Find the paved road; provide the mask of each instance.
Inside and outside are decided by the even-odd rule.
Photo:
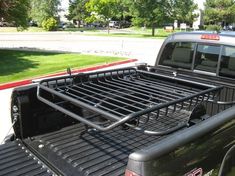
[[[82,35],[77,32],[70,33],[60,32],[56,32],[54,33],[0,33],[0,48],[15,48],[32,49],[53,50],[73,52],[86,53],[91,54],[110,55],[114,55],[138,59],[140,63],[141,62],[145,62],[151,65],[154,65],[157,54],[163,41],[158,39],[131,38],[117,37],[102,37]],[[10,103],[11,89],[8,90],[0,91],[0,143],[10,127]]]
[[[116,55],[134,58],[138,59],[142,62],[146,62],[152,65],[154,64],[158,51],[163,41],[164,40],[156,39],[133,38],[115,37],[104,37],[81,35],[80,32],[68,33],[57,33],[8,33],[0,33],[0,47],[9,48],[25,48],[31,48],[29,49],[37,48],[51,50],[55,50],[76,52],[96,54],[112,55]]]

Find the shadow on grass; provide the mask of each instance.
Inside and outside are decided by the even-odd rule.
[[[61,54],[59,53],[55,53],[38,51],[34,52],[35,51],[26,51],[8,50],[0,49],[0,76],[9,76],[9,75],[21,72],[31,68],[36,68],[40,66],[39,62],[34,60],[33,58],[36,56],[48,56],[57,54]]]

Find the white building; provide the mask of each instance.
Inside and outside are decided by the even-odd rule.
[[[205,0],[194,0],[194,2],[198,4],[198,11],[197,9],[194,13],[198,14],[199,15],[197,19],[194,21],[193,26],[192,26],[194,30],[198,30],[199,28],[199,26],[204,25],[203,18],[203,13]]]
[[[193,26],[192,26],[194,30],[198,30],[200,26],[204,25],[203,18],[203,10],[199,9],[200,10],[197,10],[193,13],[198,14],[198,16],[194,22],[193,21]]]
[[[60,9],[62,10],[58,13],[58,14],[60,18],[60,21],[63,22],[69,22],[67,18],[64,16],[68,14],[69,0],[62,0],[61,3]]]

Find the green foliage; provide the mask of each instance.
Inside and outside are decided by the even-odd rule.
[[[157,0],[159,1],[153,0],[139,0],[131,1],[133,0],[128,0],[127,5],[129,6],[131,15],[133,16],[133,23],[136,25],[147,26],[151,26],[152,28],[152,34],[154,37],[155,33],[155,29],[156,25],[159,25],[163,23],[163,21],[167,19],[168,17],[168,13],[171,11],[170,6],[168,1],[164,0]]]
[[[20,29],[24,29],[28,27],[28,12],[30,5],[29,0],[0,0],[0,17],[4,19],[4,21],[11,22],[9,23],[14,23]]]
[[[88,13],[85,7],[85,3],[86,4],[88,0],[70,0],[69,5],[69,14],[67,15],[67,19],[69,20],[73,20],[77,21],[78,25],[79,28],[81,23],[88,15]]]
[[[197,6],[193,0],[132,0],[71,0],[69,9],[70,13],[68,17],[71,19],[84,20],[88,22],[100,21],[108,24],[110,20],[118,20],[116,19],[122,20],[126,17],[132,17],[132,23],[137,26],[141,26],[152,27],[152,33],[154,36],[154,30],[156,26],[159,26],[165,23],[173,22],[176,18],[180,22],[184,22],[188,24],[192,24],[195,19],[198,15],[193,12],[197,9]]]
[[[89,0],[86,4],[86,8],[87,10],[90,14],[91,15],[87,18],[86,19],[87,22],[92,22],[97,20],[100,21],[104,21],[107,25],[107,27],[111,18],[115,17],[118,12],[119,2],[119,0]],[[108,34],[109,32],[109,26],[108,28]]]
[[[221,31],[222,27],[219,25],[206,25],[206,30],[211,31]]]
[[[115,11],[113,18],[121,20],[123,20],[130,15],[130,10],[128,6],[127,5],[128,0],[116,0],[115,5],[113,8],[114,8],[114,13]]]
[[[173,20],[175,19],[179,21],[179,22],[183,22],[188,24],[192,24],[194,21],[197,16],[198,18],[198,14],[194,13],[195,10],[198,9],[197,3],[196,5],[193,0],[175,0],[172,6],[173,12],[173,14],[171,16]]]
[[[117,8],[118,2],[117,0],[91,0],[86,3],[86,8],[90,13],[92,20],[90,20],[91,22],[94,19],[103,19],[105,21],[109,21],[110,19],[111,18],[115,16],[117,12]],[[88,17],[88,22],[89,20],[89,18]]]
[[[152,28],[152,35],[156,34],[155,33],[154,30],[157,25],[162,25],[163,23],[167,23],[176,19],[180,22],[185,22],[189,24],[192,24],[195,19],[198,15],[199,14],[194,14],[194,12],[197,8],[197,6],[194,2],[193,0],[139,0],[131,1],[133,0],[127,0],[125,4],[129,7],[131,15],[133,16],[133,22],[135,25],[142,26],[151,26]]]
[[[226,23],[231,23],[235,22],[235,1],[233,0],[206,0],[205,5],[204,20],[206,24],[214,24],[218,25],[218,24],[223,22]]]
[[[60,2],[60,0],[32,0],[30,1],[31,5],[30,16],[32,19],[32,20],[36,21],[39,26],[42,26],[42,22],[52,17],[55,18],[58,14]]]
[[[57,20],[52,17],[48,19],[47,19],[42,22],[42,26],[44,30],[48,31],[52,31],[56,29],[57,25]]]

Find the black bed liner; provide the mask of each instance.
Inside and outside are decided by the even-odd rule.
[[[84,124],[76,124],[70,127],[66,127],[58,131],[35,137],[32,139],[26,139],[25,141],[29,147],[38,152],[38,155],[52,163],[55,167],[60,168],[61,173],[65,175],[92,175],[123,176],[126,168],[129,154],[155,143],[169,135],[161,136],[149,136],[131,129],[122,129],[122,127],[116,128],[110,132],[90,131],[86,131]],[[43,145],[43,148],[39,149],[38,145]]]
[[[20,141],[14,141],[12,142],[4,144],[6,145],[1,145],[0,148],[0,175],[3,176],[5,175],[10,176],[17,176],[22,175],[27,176],[25,175],[32,176],[36,175],[39,176],[52,176],[53,172],[50,170],[40,161],[30,152],[24,146]]]

